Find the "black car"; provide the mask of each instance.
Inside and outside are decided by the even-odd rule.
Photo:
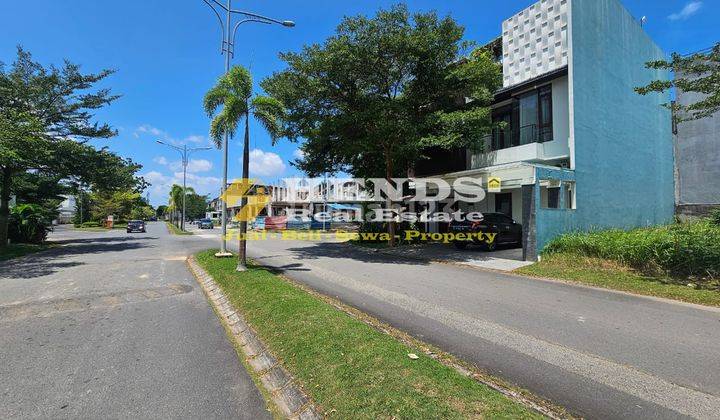
[[[199,229],[214,229],[214,225],[211,219],[202,219],[197,222],[197,224]]]
[[[453,241],[454,246],[459,249],[464,249],[471,243],[480,245],[489,251],[494,251],[498,245],[511,245],[522,246],[522,225],[518,223],[510,217],[502,213],[483,213],[483,217],[481,221],[466,221],[452,222],[450,225],[450,232],[455,233],[478,234],[470,241]],[[494,239],[490,242],[485,234],[495,234]],[[482,238],[479,237],[481,232],[483,234]]]
[[[127,223],[127,233],[136,232],[146,233],[146,229],[145,222],[141,220],[132,220]]]

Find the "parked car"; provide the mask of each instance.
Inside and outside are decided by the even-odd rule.
[[[459,249],[465,249],[470,243],[480,245],[485,249],[489,251],[494,251],[498,245],[511,245],[522,246],[522,225],[518,223],[510,217],[502,213],[483,213],[483,217],[481,221],[458,221],[450,223],[450,231],[454,233],[484,233],[497,234],[492,242],[488,242],[483,238],[476,237],[471,241],[453,241],[454,246]]]
[[[127,233],[136,232],[146,233],[146,226],[144,221],[140,220],[132,220],[127,223],[127,230],[126,228]]]
[[[197,224],[199,229],[214,229],[214,225],[211,219],[202,219],[197,222]]]

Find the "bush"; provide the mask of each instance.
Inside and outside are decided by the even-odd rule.
[[[11,242],[18,243],[23,243],[40,244],[46,240],[48,232],[52,230],[52,212],[45,209],[41,206],[33,204],[19,204],[11,209],[8,227],[8,235]]]
[[[720,207],[718,207],[711,211],[710,216],[710,218],[714,224],[719,225],[720,225]]]
[[[84,228],[94,228],[101,227],[101,225],[99,222],[91,221],[87,221],[89,222],[85,222],[79,225],[79,227]]]
[[[627,231],[619,230],[609,230],[586,233],[574,233],[562,235],[549,243],[542,252],[549,253],[569,253],[584,256],[613,260],[643,271],[655,272],[660,271],[670,275],[697,276],[715,278],[720,277],[720,226],[706,220],[696,222],[648,228],[641,228]]]

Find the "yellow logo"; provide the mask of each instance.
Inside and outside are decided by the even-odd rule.
[[[488,192],[501,192],[501,179],[498,177],[490,177],[489,176],[487,185],[488,187]]]
[[[240,222],[248,222],[254,220],[261,211],[270,202],[270,197],[266,192],[264,187],[254,185],[256,180],[250,179],[239,179],[232,182],[220,197],[221,200],[225,202],[228,207],[235,206],[245,198],[245,203],[232,220]]]

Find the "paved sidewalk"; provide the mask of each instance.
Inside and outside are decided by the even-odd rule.
[[[483,268],[509,272],[533,263],[522,260],[522,248],[504,248],[493,252],[489,252],[482,250],[478,247],[471,246],[464,250],[459,250],[450,244],[444,244],[434,243],[432,244],[423,244],[397,247],[392,249],[383,249],[379,251],[386,254],[400,257],[421,259],[436,262],[448,263],[464,265],[477,268]]]

